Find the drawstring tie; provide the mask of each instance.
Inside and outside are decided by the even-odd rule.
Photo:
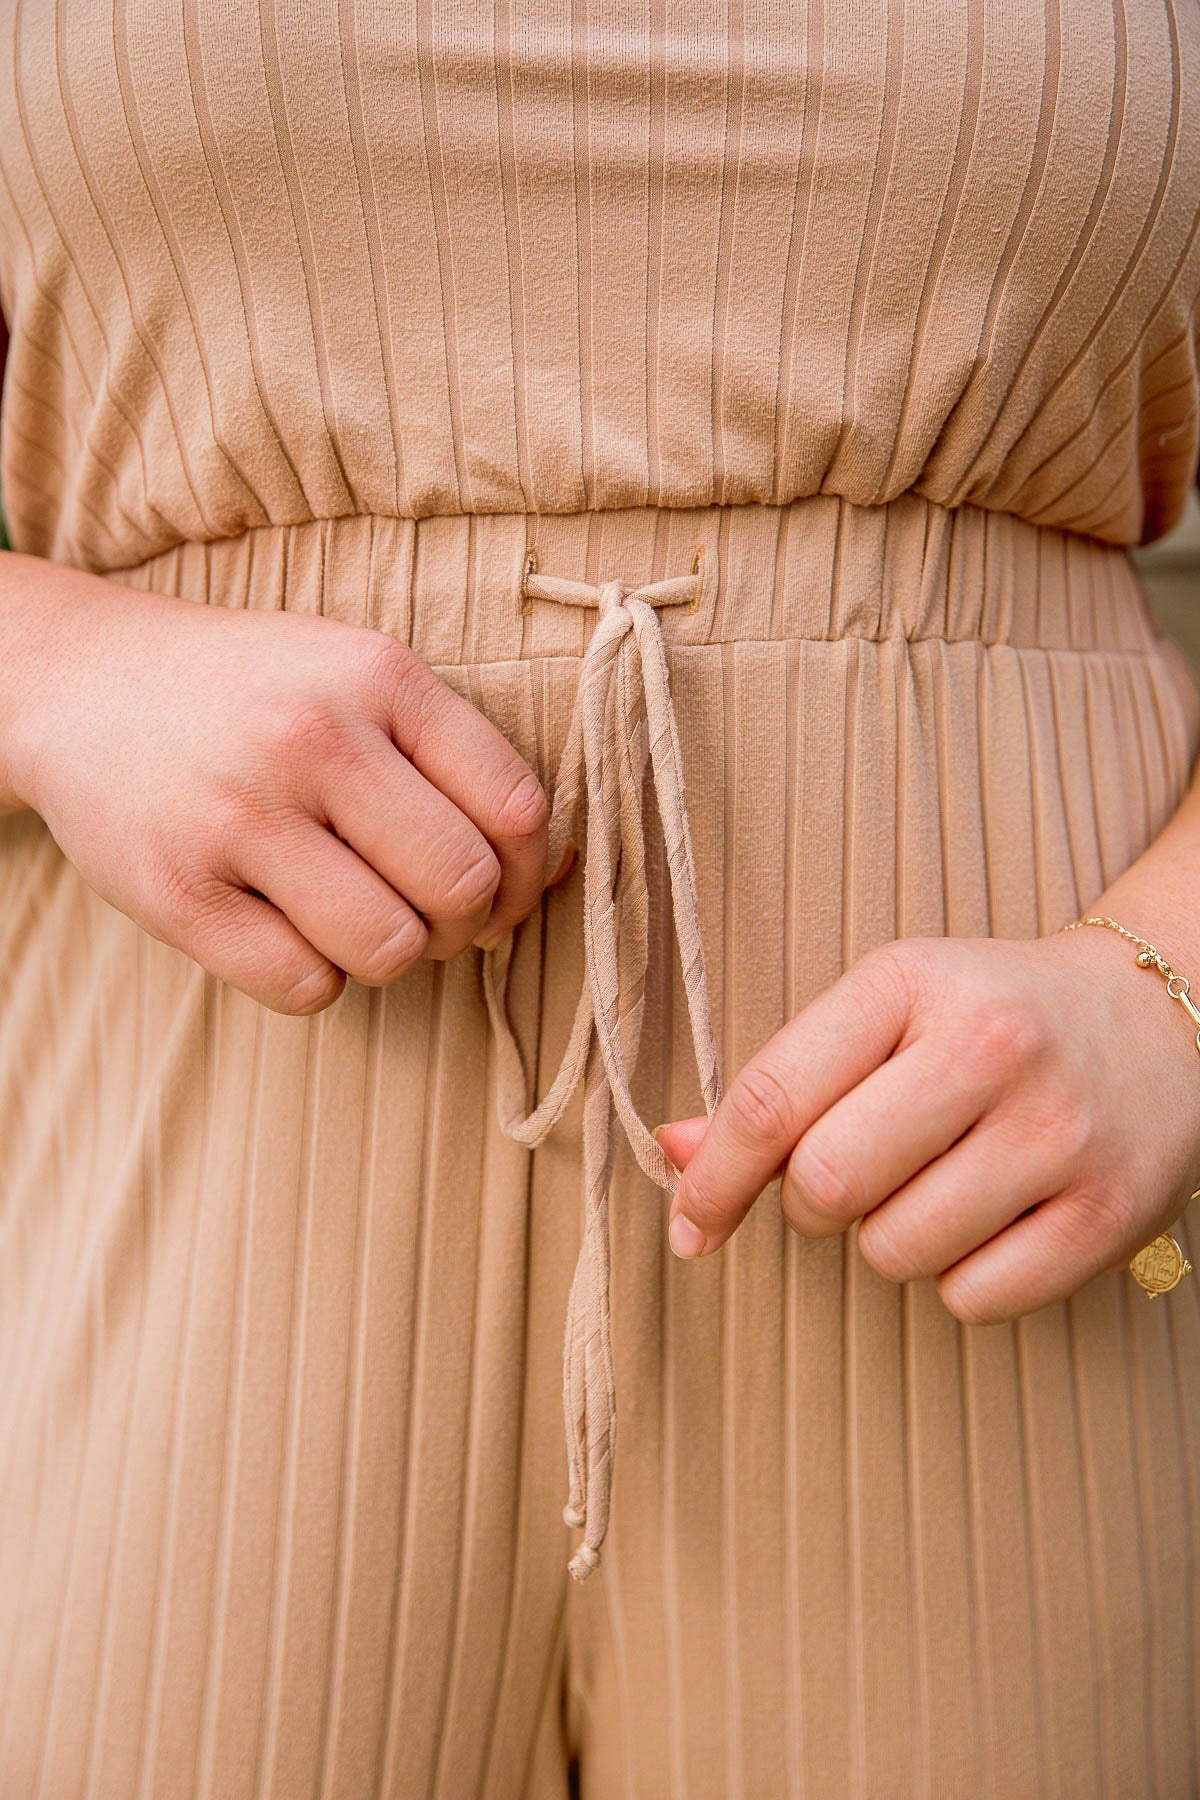
[[[583,1081],[583,1237],[568,1301],[564,1348],[564,1406],[569,1464],[569,1495],[563,1518],[585,1534],[568,1567],[581,1582],[597,1567],[608,1523],[615,1434],[615,1390],[610,1325],[609,1191],[613,1152],[611,1128],[614,1106],[638,1165],[653,1182],[673,1194],[679,1175],[638,1113],[630,1093],[641,1034],[648,963],[649,909],[643,817],[643,778],[649,761],[668,861],[671,901],[695,1056],[707,1114],[720,1103],[721,1083],[706,980],[691,837],[685,806],[679,737],[657,607],[698,601],[704,578],[699,554],[695,573],[626,590],[620,579],[593,585],[540,575],[531,551],[522,588],[527,603],[537,599],[599,609],[599,619],[586,650],[551,809],[547,866],[557,868],[576,829],[580,802],[587,806],[584,869],[584,979],[569,1041],[551,1087],[541,1102],[528,1112],[526,1075],[505,1007],[512,939],[483,956],[485,996],[497,1046],[499,1122],[508,1136],[531,1148],[544,1142]]]

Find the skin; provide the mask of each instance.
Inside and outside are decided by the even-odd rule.
[[[276,1011],[312,1014],[338,998],[348,974],[371,986],[393,983],[423,958],[446,959],[470,945],[496,944],[538,905],[546,880],[548,803],[535,774],[496,728],[443,683],[417,655],[384,634],[321,617],[228,609],[150,594],[33,558],[3,552],[0,568],[0,812],[32,807],[95,890],[155,936]]]
[[[871,1267],[891,1282],[931,1277],[948,1309],[966,1324],[997,1323],[1065,1298],[1103,1271],[1116,1269],[1179,1216],[1200,1179],[1200,1066],[1195,1028],[1158,973],[1136,965],[1136,947],[1106,928],[1088,927],[1027,941],[908,937],[866,954],[794,1017],[740,1070],[711,1121],[695,1117],[658,1128],[659,1142],[682,1173],[670,1210],[669,1237],[676,1254],[701,1257],[720,1251],[776,1176],[784,1220],[804,1238],[856,1231],[858,1249]],[[1195,770],[1186,799],[1159,836],[1085,911],[1109,915],[1154,944],[1174,969],[1200,983],[1200,781]]]

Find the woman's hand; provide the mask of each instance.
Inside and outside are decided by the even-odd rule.
[[[373,986],[393,982],[423,957],[449,958],[469,944],[497,942],[537,905],[546,880],[547,804],[537,777],[498,730],[406,648],[384,634],[319,617],[227,609],[148,594],[27,557],[0,556],[0,807],[26,804],[41,813],[62,848],[96,890],[155,936],[184,950],[213,973],[283,1013],[311,1013],[333,1002],[349,974]]]
[[[871,1267],[894,1282],[932,1276],[949,1310],[966,1323],[998,1322],[1066,1297],[1100,1272],[1119,1267],[1178,1216],[1200,1177],[1200,1065],[1193,1028],[1157,973],[1138,968],[1133,946],[1109,930],[1090,928],[1030,941],[919,938],[897,941],[865,956],[794,1018],[742,1069],[712,1120],[688,1120],[659,1128],[659,1142],[683,1173],[671,1210],[671,1241],[678,1254],[699,1255],[722,1247],[772,1176],[782,1174],[781,1203],[786,1221],[803,1237],[838,1235],[858,1221],[858,1248]]]

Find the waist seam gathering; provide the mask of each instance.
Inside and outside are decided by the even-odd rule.
[[[1016,513],[970,501],[948,504],[912,488],[882,501],[860,502],[836,493],[820,491],[781,501],[754,500],[684,504],[651,504],[586,508],[571,512],[453,512],[412,515],[366,509],[309,516],[302,519],[248,524],[237,530],[205,537],[180,537],[136,561],[91,571],[113,578],[131,575],[179,551],[198,548],[217,549],[259,536],[309,531],[363,521],[376,521],[389,526],[442,529],[455,522],[472,521],[477,527],[496,522],[524,520],[536,531],[537,526],[584,518],[603,519],[640,513],[676,517],[745,516],[754,513],[785,513],[816,504],[833,504],[867,516],[881,515],[906,502],[916,503],[948,518],[976,516],[985,519],[1006,520],[1029,532],[1070,543],[1109,555],[1125,557],[1137,546],[1120,544],[1057,526],[1043,525]]]
[[[970,635],[953,638],[935,634],[908,637],[898,634],[874,638],[852,632],[829,638],[791,634],[772,636],[740,636],[700,642],[677,639],[664,632],[664,642],[671,656],[726,653],[751,645],[764,644],[837,648],[852,643],[879,648],[895,646],[938,645],[947,648],[969,647],[986,651],[1001,650],[1024,656],[1108,658],[1124,661],[1134,658],[1153,663],[1160,660],[1164,645],[1172,654],[1175,640],[1164,632],[1149,644],[1122,646],[1113,644],[1084,646],[1033,644],[1005,639],[986,639]],[[586,652],[547,652],[524,656],[430,661],[430,668],[465,671],[539,667],[556,664],[580,665],[586,658]]]

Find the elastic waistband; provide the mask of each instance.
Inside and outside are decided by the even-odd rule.
[[[690,645],[773,639],[942,639],[1061,649],[1148,651],[1159,638],[1137,574],[1124,550],[974,507],[947,509],[914,494],[881,507],[862,507],[833,496],[813,496],[779,507],[636,508],[559,515],[475,514],[412,519],[366,515],[257,528],[230,540],[186,544],[113,577],[138,586],[219,604],[317,612],[388,631],[437,666],[582,655],[596,621],[588,608],[529,600],[522,589],[531,550],[544,577],[598,586],[616,578],[631,587],[702,573],[698,597],[662,613],[667,643]]]

